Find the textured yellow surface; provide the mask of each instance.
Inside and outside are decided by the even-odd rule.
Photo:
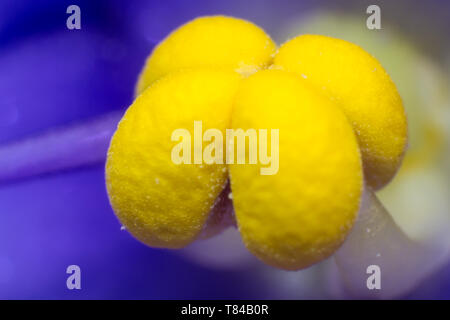
[[[343,112],[325,97],[319,94],[302,79],[295,74],[276,70],[260,71],[244,80],[238,91],[233,109],[232,120],[232,127],[245,129],[254,128],[279,129],[279,172],[274,175],[260,175],[260,165],[230,165],[231,186],[236,216],[240,232],[248,249],[265,262],[276,267],[295,270],[309,266],[331,255],[343,242],[354,222],[359,207],[363,176],[357,140],[352,128]]]
[[[250,22],[230,17],[214,16],[198,18],[178,28],[159,44],[148,59],[139,79],[136,90],[138,97],[125,114],[111,142],[106,167],[107,189],[113,209],[125,227],[139,240],[153,247],[182,248],[197,239],[214,235],[233,223],[229,210],[230,199],[224,189],[229,175],[237,224],[246,247],[267,264],[287,270],[302,269],[329,257],[344,241],[355,221],[360,204],[363,182],[363,165],[366,181],[371,187],[380,188],[393,177],[401,161],[407,140],[407,125],[402,103],[395,86],[377,60],[357,46],[345,41],[322,36],[300,36],[284,44],[275,56],[275,45],[264,31]],[[221,164],[175,164],[171,158],[173,147],[180,143],[171,139],[175,129],[189,129],[191,134],[191,159],[193,163],[194,143],[194,121],[202,121],[203,129],[219,129],[225,139],[227,129],[267,129],[269,150],[274,150],[271,145],[271,129],[279,129],[279,169],[272,175],[263,175],[261,169],[271,165],[248,164],[249,145],[245,164]],[[263,70],[273,63],[272,70]]]
[[[295,72],[326,95],[342,108],[352,124],[357,134],[362,155],[365,177],[368,184],[375,189],[381,188],[392,179],[401,163],[407,142],[407,122],[401,99],[393,82],[378,61],[358,46],[346,41],[318,35],[303,35],[290,40],[281,47],[274,59],[274,65]]]
[[[207,16],[192,20],[174,31],[156,47],[148,59],[139,79],[136,91],[138,95],[154,81],[168,73],[181,69],[206,66],[218,66],[237,70],[243,73],[251,73],[270,64],[276,47],[274,43],[262,29],[250,22],[240,19],[222,16]]]
[[[106,166],[107,189],[113,209],[124,226],[139,240],[153,247],[180,248],[195,240],[202,230],[214,203],[227,181],[226,165],[174,164],[171,158],[172,148],[179,142],[171,142],[171,136],[174,129],[185,128],[190,130],[192,139],[194,120],[202,120],[203,132],[209,128],[216,128],[222,131],[225,137],[225,128],[229,128],[232,102],[241,77],[237,72],[202,69],[173,73],[157,82],[136,99],[121,121],[111,143]]]

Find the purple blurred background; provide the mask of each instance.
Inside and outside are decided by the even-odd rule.
[[[123,1],[1,0],[0,5],[0,144],[6,143],[37,134],[49,128],[86,120],[113,110],[123,110],[132,103],[135,82],[146,57],[156,43],[175,27],[199,15],[223,14],[246,18],[265,28],[276,39],[281,33],[279,26],[283,20],[321,8],[359,13],[365,20],[365,7],[378,3],[383,7],[383,15],[409,36],[410,40],[427,50],[429,57],[436,61],[445,60],[449,48],[450,6],[447,1],[372,1],[248,1],[235,0],[219,1]],[[172,251],[151,249],[134,240],[127,232],[123,232],[109,205],[104,184],[103,163],[89,167],[0,185],[0,299],[250,299],[295,298],[289,291],[277,290],[276,295],[265,275],[272,273],[270,268],[255,272],[253,263],[242,268],[225,270],[209,268]],[[450,273],[448,265],[435,274],[432,279],[402,298],[450,298]],[[82,271],[82,290],[66,290],[66,266],[78,264]],[[80,5],[82,30],[66,29],[66,8],[72,4]],[[327,294],[305,293],[304,298],[327,298]]]

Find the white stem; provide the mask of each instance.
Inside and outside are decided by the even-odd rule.
[[[428,248],[422,246],[408,238],[395,222],[371,190],[367,187],[364,192],[359,216],[351,233],[343,245],[334,256],[346,292],[352,296],[362,298],[388,298],[400,295],[411,289],[421,280],[429,274],[433,266],[434,253]],[[368,279],[373,273],[367,273],[367,268],[373,264],[380,267],[381,290],[374,289],[369,290],[367,284]]]

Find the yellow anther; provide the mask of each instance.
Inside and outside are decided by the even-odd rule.
[[[170,74],[140,95],[128,110],[120,123],[111,143],[106,168],[107,189],[113,209],[123,224],[136,238],[153,247],[180,248],[195,240],[202,230],[216,199],[224,187],[228,178],[225,164],[176,164],[171,160],[172,148],[177,142],[172,141],[172,133],[179,128],[186,128],[193,134],[193,122],[202,119],[203,131],[209,128],[220,129],[225,135],[225,129],[229,127],[232,102],[241,78],[236,72],[202,69],[190,70]]]
[[[305,81],[293,74],[276,70],[260,71],[244,80],[237,93],[232,118],[232,128],[279,128],[279,153],[280,165],[279,172],[274,175],[261,175],[257,166],[235,164],[230,166],[231,186],[233,193],[233,201],[237,220],[244,242],[252,252],[268,264],[285,269],[298,269],[306,267],[329,256],[341,245],[352,226],[357,215],[362,189],[362,171],[359,150],[355,135],[344,114],[325,97],[315,92]]]
[[[195,19],[183,25],[174,31],[158,45],[148,59],[139,79],[136,90],[137,94],[141,92],[156,80],[169,73],[180,69],[189,68],[211,66],[228,68],[246,73],[253,72],[269,65],[276,48],[274,43],[271,39],[262,29],[250,22],[232,17],[220,16],[208,16]]]
[[[401,99],[394,84],[379,62],[368,53],[358,46],[347,41],[319,35],[304,35],[295,38],[282,45],[274,59],[274,65],[297,73],[341,107],[349,119],[358,137],[363,161],[366,182],[373,188],[378,189],[382,187],[392,179],[400,165],[404,154],[407,142],[407,120]]]

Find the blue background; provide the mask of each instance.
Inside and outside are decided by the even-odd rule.
[[[0,144],[38,133],[47,128],[89,118],[114,110],[124,109],[131,103],[136,78],[147,56],[155,44],[176,26],[199,15],[212,14],[227,14],[249,19],[265,28],[269,33],[276,32],[276,23],[288,16],[317,8],[345,8],[339,2],[315,1],[101,1],[1,0],[0,5]],[[120,231],[120,226],[109,205],[104,185],[103,164],[92,167],[0,186],[0,299],[192,299],[241,298],[248,299],[292,298],[288,293],[274,296],[270,288],[250,269],[223,271],[206,268],[170,251],[151,249],[134,240],[129,234]],[[448,266],[438,272],[428,281],[403,298],[450,298],[450,272]],[[433,24],[427,30],[450,28],[448,21],[449,3],[432,1],[425,9],[420,3],[412,14],[432,15]],[[66,287],[66,266],[78,264],[82,270],[82,290],[69,291]],[[82,14],[82,30],[69,31],[66,27],[66,8],[72,4],[80,5]],[[416,39],[420,45],[430,46],[429,54],[435,59],[439,59],[442,48],[433,46],[437,40],[431,36]],[[398,14],[400,25],[407,30],[412,22],[403,17],[409,13],[406,8],[402,15]],[[347,9],[364,11],[364,4],[353,0]],[[401,9],[387,14],[395,18]],[[418,30],[417,37],[426,31]],[[444,38],[444,46],[449,40]]]

